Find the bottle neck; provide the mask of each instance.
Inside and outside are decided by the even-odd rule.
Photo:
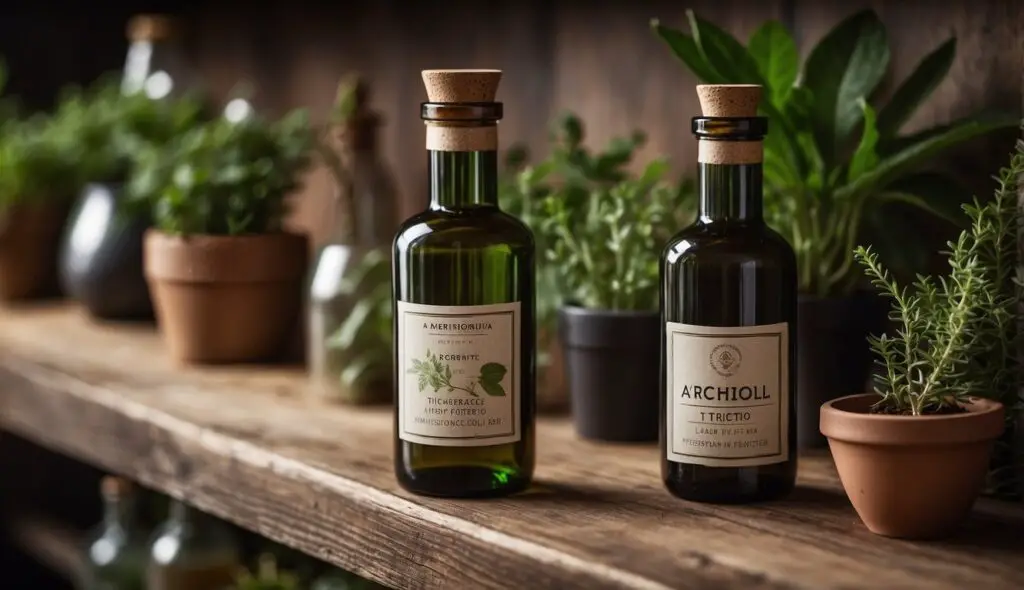
[[[430,183],[430,209],[435,210],[457,210],[480,207],[498,207],[497,158],[497,150],[477,151],[448,151],[428,150]]]
[[[762,164],[721,164],[699,163],[698,181],[699,187],[699,198],[698,219],[703,223],[727,222],[746,223],[763,223]]]
[[[133,518],[133,502],[129,497],[113,496],[111,497],[104,497],[103,501],[104,507],[104,514],[103,521],[106,528],[112,528],[119,527],[125,529],[129,529]]]

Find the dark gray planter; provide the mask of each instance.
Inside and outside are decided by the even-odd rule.
[[[649,442],[658,440],[659,426],[659,387],[661,322],[659,313],[601,310],[567,306],[559,310],[559,330],[564,353],[564,362],[575,428],[580,436],[590,439],[623,442]]]
[[[824,298],[801,296],[798,303],[797,386],[798,443],[800,448],[821,448],[827,446],[827,441],[819,432],[819,412],[822,404],[840,397],[871,391],[870,378],[873,358],[866,338],[871,334],[879,334],[885,330],[889,301],[872,292],[862,291],[846,297]]]
[[[153,312],[149,292],[143,273],[142,238],[149,224],[147,220],[140,218],[128,218],[118,211],[121,187],[117,184],[92,183],[85,187],[75,205],[65,230],[60,253],[60,277],[62,287],[69,296],[82,304],[91,315],[98,318],[117,320],[152,320]]]

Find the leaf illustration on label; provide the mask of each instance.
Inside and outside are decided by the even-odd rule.
[[[507,372],[507,368],[503,364],[491,362],[481,366],[478,380],[483,390],[490,396],[497,397],[507,395],[501,384],[501,382]]]
[[[406,373],[418,376],[418,391],[423,392],[428,386],[436,393],[443,388],[450,392],[461,391],[478,398],[477,388],[478,383],[487,395],[495,397],[505,396],[506,394],[501,382],[507,372],[507,368],[499,363],[487,363],[480,367],[480,374],[474,381],[470,381],[465,387],[459,386],[452,383],[453,372],[450,365],[440,361],[436,355],[427,350],[423,360],[411,359],[412,366]]]

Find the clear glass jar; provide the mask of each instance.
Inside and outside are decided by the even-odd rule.
[[[232,584],[241,571],[240,552],[233,535],[224,525],[212,517],[179,501],[173,501],[168,519],[159,529],[150,547],[146,590],[222,590]]]
[[[82,579],[78,586],[83,590],[144,590],[144,574],[147,555],[146,532],[136,523],[135,504],[136,491],[130,482],[121,478],[108,476],[101,481],[101,494],[103,502],[103,520],[95,532],[88,537],[85,547],[85,566]]]
[[[312,392],[321,399],[356,404],[379,403],[391,400],[390,343],[383,339],[390,330],[382,325],[389,320],[381,302],[382,297],[390,298],[390,270],[387,253],[397,225],[397,201],[394,179],[376,149],[379,120],[377,114],[365,110],[366,92],[358,92],[355,110],[339,129],[338,169],[334,172],[339,185],[333,200],[333,229],[327,241],[320,247],[313,270],[309,293],[308,342],[307,351]]]

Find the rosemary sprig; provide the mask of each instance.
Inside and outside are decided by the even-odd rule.
[[[875,391],[882,397],[874,408],[879,411],[917,415],[942,412],[965,402],[969,396],[988,397],[1002,402],[1009,408],[1019,407],[1021,399],[1018,389],[1018,312],[1021,303],[1020,282],[1016,277],[1018,261],[1017,236],[1020,217],[1017,204],[1017,191],[1024,173],[1024,141],[1019,141],[1008,166],[1000,170],[993,199],[983,204],[977,201],[964,207],[972,225],[948,246],[949,275],[937,277],[920,276],[909,286],[900,286],[870,248],[858,247],[854,254],[875,286],[893,302],[890,317],[898,326],[895,334],[869,338],[882,370],[876,377]]]

